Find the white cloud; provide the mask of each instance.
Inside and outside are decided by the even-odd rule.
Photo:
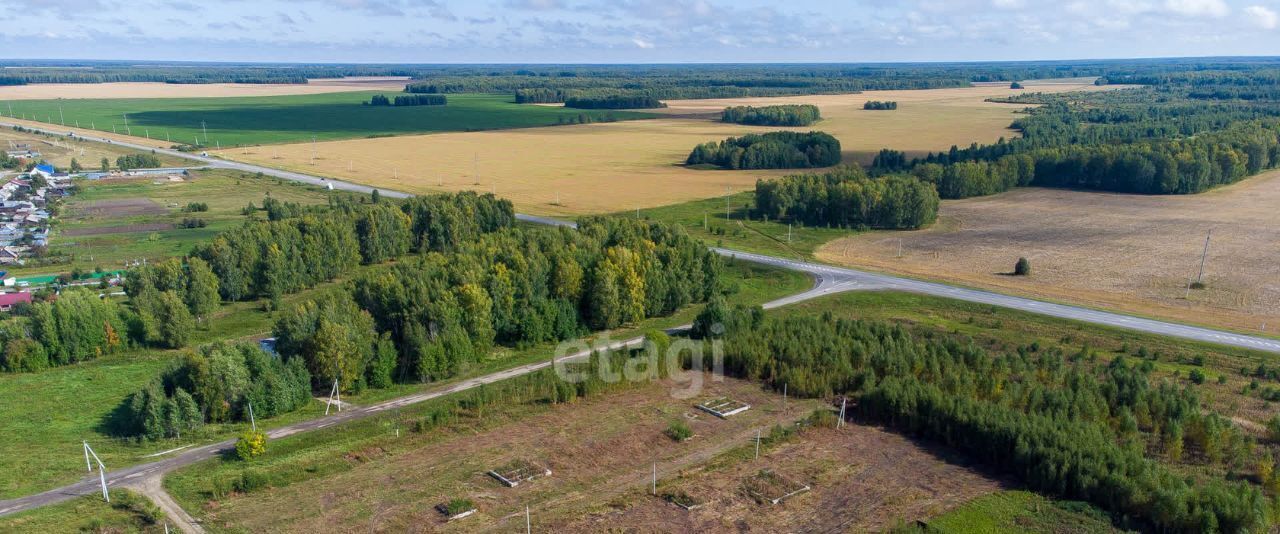
[[[1280,24],[1280,14],[1273,10],[1264,6],[1255,5],[1245,8],[1245,12],[1247,16],[1248,22],[1260,28],[1269,30],[1277,28]]]
[[[654,43],[638,38],[633,38],[632,41],[638,48],[645,49],[651,49],[655,47]]]
[[[1223,0],[1165,0],[1165,8],[1173,13],[1190,17],[1208,16],[1215,17],[1225,17],[1230,11],[1230,9]]]

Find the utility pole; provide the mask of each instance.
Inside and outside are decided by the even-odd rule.
[[[65,126],[65,118],[61,104],[59,102],[58,109],[59,107],[60,119],[60,123]]]
[[[1208,232],[1202,254],[1202,260],[1200,266],[1199,273],[1196,282],[1201,283],[1208,251],[1212,234],[1212,228]]]
[[[202,131],[204,136],[205,142],[206,145],[208,140],[207,131],[207,126],[206,122],[202,120],[201,123]]]
[[[755,451],[755,459],[759,459],[759,454],[761,438],[761,431],[757,430],[756,442]]]
[[[526,505],[526,533],[531,534],[531,524],[530,513],[528,505]]]
[[[255,419],[251,401],[248,404],[248,409],[251,420],[252,429],[255,433],[257,432],[256,423],[256,417]]]
[[[787,242],[790,243],[792,242],[792,224],[790,223],[789,222],[788,227]]]
[[[730,213],[730,202],[729,189],[730,188],[726,187],[726,192],[725,196],[726,204],[726,220],[731,220]]]
[[[653,474],[652,493],[655,497],[657,495],[656,490],[657,473],[656,464],[656,460],[653,465]]]
[[[839,419],[837,428],[842,428],[844,424],[846,411],[847,397],[842,397],[842,401],[840,410],[839,415]]]
[[[89,456],[92,455],[94,462],[95,460],[99,467],[100,480],[103,497],[106,502],[110,502],[110,500],[107,485],[105,478],[105,465],[87,443],[87,441],[82,441],[85,453],[89,473],[92,472],[92,465],[89,461]]]
[[[475,186],[480,184],[480,178],[478,170],[478,152],[473,154],[473,177]]]

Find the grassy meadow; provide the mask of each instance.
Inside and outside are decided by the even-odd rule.
[[[376,107],[363,105],[373,94],[395,95],[387,91],[354,91],[319,94],[243,97],[64,99],[48,100],[12,100],[0,107],[0,115],[63,126],[123,134],[174,144],[228,147],[278,143],[292,143],[420,133],[471,131],[548,126],[582,115],[598,119],[610,116],[619,119],[645,118],[650,114],[629,112],[572,110],[554,107],[516,105],[510,95],[463,94],[448,96],[448,106]]]
[[[264,198],[270,196],[282,201],[309,204],[324,204],[331,193],[321,187],[228,171],[193,171],[182,182],[170,182],[163,176],[78,181],[76,193],[65,200],[60,215],[55,217],[49,252],[57,261],[45,264],[30,261],[27,266],[11,270],[18,277],[68,272],[77,268],[87,272],[99,267],[111,271],[124,268],[127,262],[143,260],[151,261],[187,254],[194,245],[210,240],[220,232],[240,225],[247,217],[241,211],[250,203],[260,207]],[[208,203],[208,212],[183,212],[183,208],[192,202]],[[208,225],[202,228],[185,228],[180,225],[187,218],[203,219]]]

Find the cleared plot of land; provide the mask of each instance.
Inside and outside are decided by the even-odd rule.
[[[18,147],[22,145],[41,154],[41,158],[61,169],[69,168],[72,158],[76,159],[85,169],[98,169],[102,158],[107,158],[113,168],[117,158],[122,155],[137,154],[143,151],[105,144],[81,141],[59,137],[20,132],[5,128],[0,128],[0,150],[12,152],[27,149]],[[162,155],[158,155],[163,166],[184,166],[192,164],[190,160]]]
[[[313,79],[307,84],[175,84],[143,82],[130,82],[91,84],[36,84],[0,87],[0,101],[13,100],[28,100],[58,98],[71,99],[126,98],[180,98],[203,97],[260,96],[316,94],[362,90],[402,91],[409,78],[397,77],[353,77],[341,79]]]
[[[1226,188],[1192,196],[1141,196],[1059,190],[1025,189],[990,197],[943,202],[940,221],[934,228],[912,232],[875,232],[838,239],[820,248],[816,255],[823,260],[945,280],[1054,299],[1254,332],[1280,330],[1280,210],[1280,172],[1271,172]],[[1212,229],[1213,237],[1205,266],[1206,289],[1187,292],[1188,279],[1197,275],[1207,232]],[[1007,276],[1020,255],[1030,259],[1034,273],[1028,277]]]
[[[450,528],[501,530],[523,527],[525,505],[532,506],[534,529],[548,532],[551,525],[563,525],[579,515],[583,506],[595,506],[614,498],[655,499],[627,494],[651,482],[653,460],[658,462],[660,479],[680,468],[703,463],[722,451],[749,444],[757,430],[805,416],[814,404],[792,399],[787,410],[781,409],[781,397],[760,391],[756,384],[731,379],[721,383],[708,382],[707,393],[731,396],[773,409],[754,409],[725,421],[697,411],[690,400],[672,397],[673,382],[654,383],[569,404],[542,409],[535,406],[512,407],[521,411],[537,413],[498,424],[464,423],[462,428],[433,430],[422,434],[405,433],[398,441],[345,454],[352,467],[339,473],[297,482],[285,487],[229,496],[203,509],[205,527],[233,530],[309,532],[338,525],[343,528],[394,531]],[[487,474],[490,469],[524,458],[532,458],[554,473],[509,488]],[[478,513],[446,527],[444,518],[430,506],[454,498],[468,498],[476,503]],[[685,418],[695,437],[676,444],[662,432],[673,418]],[[503,415],[495,409],[487,416],[502,421]]]
[[[813,429],[767,451],[757,460],[748,457],[732,462],[721,460],[683,471],[680,475],[660,482],[659,491],[680,492],[705,503],[688,512],[660,499],[633,493],[623,502],[596,502],[573,511],[579,517],[570,524],[556,527],[559,532],[598,532],[603,530],[679,532],[860,532],[886,530],[901,520],[908,522],[935,516],[979,496],[1000,490],[1004,484],[946,455],[946,451],[913,442],[901,436],[872,427],[850,424],[841,429]],[[774,493],[801,483],[810,488],[773,505],[749,494],[762,488],[761,480],[779,474],[787,482],[765,489]]]
[[[420,133],[484,130],[548,126],[583,117],[627,119],[652,116],[648,114],[623,111],[592,111],[517,105],[510,95],[463,94],[449,95],[448,105],[400,107],[363,105],[373,96],[388,91],[350,91],[333,93],[272,96],[177,98],[118,98],[27,100],[4,102],[0,109],[0,116],[37,121],[58,129],[86,128],[100,132],[122,134],[164,145],[181,144],[215,147],[341,139]]]
[[[724,124],[713,119],[674,118],[495,132],[458,133],[225,150],[219,153],[223,157],[411,192],[473,189],[494,192],[513,200],[521,211],[538,214],[563,215],[625,211],[717,196],[752,187],[758,178],[784,175],[796,171],[715,171],[687,169],[681,165],[696,144],[751,132],[773,131],[777,128]],[[1024,106],[987,103],[983,99],[1010,94],[1008,89],[983,87],[958,89],[872,92],[852,95],[819,95],[799,97],[672,101],[665,112],[680,115],[716,112],[729,105],[787,103],[815,103],[827,119],[804,130],[824,130],[840,138],[847,161],[867,161],[882,148],[895,148],[916,153],[1017,135],[1006,128]],[[897,99],[901,105],[897,111],[862,111],[865,100]],[[1043,90],[1065,91],[1093,86],[1046,86]],[[529,108],[561,110],[555,107],[525,106]]]

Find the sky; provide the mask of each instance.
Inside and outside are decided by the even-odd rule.
[[[440,63],[624,63],[968,61],[1280,54],[1280,0],[834,0],[245,0],[0,0],[0,59],[102,59],[283,62]]]

